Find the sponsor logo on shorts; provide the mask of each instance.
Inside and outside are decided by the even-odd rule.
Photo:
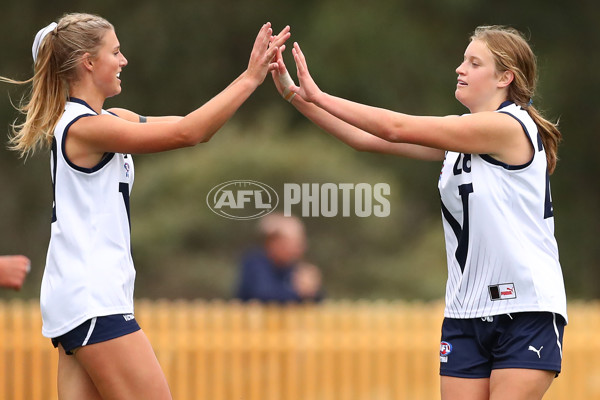
[[[134,319],[135,318],[133,314],[124,314],[123,317],[126,320],[124,321],[129,321]]]
[[[446,341],[442,341],[440,344],[440,362],[444,362],[444,363],[448,361],[448,356],[452,351],[452,345]]]
[[[540,347],[539,350],[534,347],[535,346],[529,345],[528,350],[528,351],[532,351],[536,353],[538,356],[538,358],[541,358],[541,351],[543,348],[543,346]]]
[[[504,284],[490,285],[488,288],[490,297],[492,301],[499,300],[503,300],[514,299],[517,297],[515,288],[514,283],[502,283]]]

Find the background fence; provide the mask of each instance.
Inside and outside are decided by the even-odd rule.
[[[441,303],[369,302],[328,302],[315,306],[282,306],[220,302],[177,302],[138,300],[136,307],[136,318],[152,342],[171,387],[174,399],[249,400],[298,400],[378,400],[405,399],[414,400],[439,398],[439,333],[444,307]],[[47,339],[40,336],[41,322],[38,302],[11,301],[0,303],[0,400],[56,399],[56,378],[57,354]],[[590,400],[600,398],[600,364],[596,360],[600,345],[595,335],[600,329],[600,303],[570,303],[570,323],[565,333],[563,371],[548,393],[546,399]]]

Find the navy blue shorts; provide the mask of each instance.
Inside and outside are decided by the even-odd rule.
[[[63,335],[51,339],[53,345],[57,348],[60,343],[67,354],[71,355],[75,349],[87,345],[101,342],[123,336],[141,329],[135,319],[133,314],[116,314],[114,315],[95,317],[86,321],[77,327]]]
[[[557,375],[561,371],[562,351],[562,344],[565,321],[562,316],[548,312],[522,312],[474,319],[457,319],[445,318],[443,323],[440,350],[440,375],[465,378],[489,378],[493,369],[518,368],[555,371]]]

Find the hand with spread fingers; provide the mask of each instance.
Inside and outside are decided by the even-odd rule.
[[[279,46],[283,45],[290,36],[288,25],[276,36],[272,36],[273,31],[270,23],[266,23],[261,28],[255,40],[246,72],[248,76],[255,79],[258,85],[262,83],[267,73],[277,68],[276,57]]]
[[[306,101],[311,102],[316,102],[317,98],[323,93],[314,81],[310,74],[306,60],[306,59],[298,43],[295,42],[292,51],[297,68],[297,73],[299,84],[299,86],[294,85],[290,87],[291,91],[297,94]]]

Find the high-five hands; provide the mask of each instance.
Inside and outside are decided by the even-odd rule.
[[[262,83],[268,72],[277,69],[276,55],[279,47],[283,45],[290,36],[288,25],[276,36],[272,36],[272,32],[271,23],[266,23],[261,28],[256,38],[250,57],[248,67],[246,71],[247,75],[255,80],[258,86]]]
[[[276,57],[277,68],[271,71],[272,77],[278,91],[286,101],[291,102],[296,94],[290,90],[290,87],[295,85],[284,63],[282,54],[286,47],[287,46],[283,45],[279,47]]]
[[[292,51],[296,65],[299,84],[299,86],[293,85],[289,89],[300,96],[306,101],[311,102],[315,102],[322,93],[320,89],[313,80],[309,72],[305,57],[300,48],[299,44],[295,41]]]
[[[297,69],[297,75],[299,82],[298,87],[294,82],[289,73],[284,62],[282,54],[286,47],[281,41],[277,43],[282,43],[277,49],[275,61],[277,66],[271,70],[272,77],[278,91],[286,101],[291,102],[296,94],[300,95],[305,101],[314,102],[322,92],[311,77],[307,64],[306,59],[298,43],[294,43],[292,51]],[[281,32],[289,33],[289,25]],[[273,37],[278,39],[279,36]]]

